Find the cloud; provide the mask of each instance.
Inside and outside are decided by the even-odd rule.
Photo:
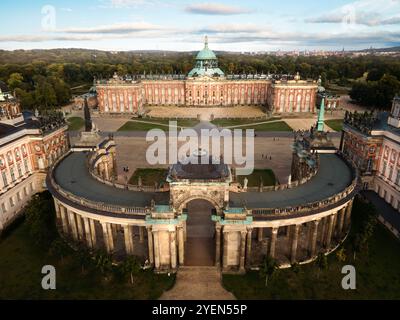
[[[278,28],[266,24],[244,23],[234,23],[207,25],[196,28],[179,28],[160,26],[143,22],[96,26],[89,28],[72,28],[34,35],[14,35],[0,36],[0,43],[20,43],[25,46],[31,43],[49,43],[57,41],[62,42],[88,42],[87,46],[95,46],[100,42],[104,43],[118,39],[141,39],[153,43],[160,43],[177,49],[184,48],[194,48],[193,44],[198,41],[201,47],[201,35],[209,34],[210,47],[222,50],[229,48],[236,50],[248,48],[289,48],[323,47],[340,48],[344,46],[348,48],[365,48],[373,45],[382,47],[400,45],[400,31],[390,30],[392,31],[377,30],[370,28],[362,30],[354,30],[318,31],[305,32],[296,28],[286,33]],[[146,46],[140,49],[148,49]]]
[[[66,12],[71,12],[74,11],[70,8],[62,8],[59,10]]]
[[[99,7],[106,8],[114,8],[118,9],[125,8],[134,8],[140,6],[149,5],[153,6],[157,4],[160,4],[160,1],[154,0],[100,0],[103,4]]]
[[[217,3],[199,3],[197,4],[190,5],[185,8],[186,12],[194,14],[211,15],[229,15],[244,14],[249,13],[252,11],[248,9],[235,6],[231,6]]]
[[[162,27],[153,24],[142,22],[135,23],[121,23],[110,25],[106,25],[93,27],[83,28],[76,28],[60,29],[56,31],[60,33],[79,34],[123,34],[137,32],[141,32],[159,30],[163,29]]]

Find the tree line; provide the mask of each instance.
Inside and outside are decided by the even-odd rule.
[[[48,108],[65,104],[71,99],[73,87],[92,83],[94,77],[106,79],[112,76],[116,72],[121,75],[126,74],[186,74],[190,71],[194,64],[196,52],[162,52],[158,51],[128,52],[109,52],[79,49],[58,49],[56,50],[32,50],[0,51],[0,80],[5,81],[21,101],[23,108],[29,109],[36,108]],[[228,74],[259,73],[294,74],[299,71],[303,78],[310,78],[317,79],[320,75],[324,85],[334,82],[342,86],[352,84],[351,97],[356,101],[364,105],[388,108],[393,95],[399,91],[400,69],[400,62],[392,57],[367,56],[355,57],[343,56],[321,57],[283,57],[264,54],[255,55],[223,52],[217,54],[219,58],[219,67]]]

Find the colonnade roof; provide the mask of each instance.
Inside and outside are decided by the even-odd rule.
[[[262,192],[230,193],[230,204],[235,207],[242,206],[244,202],[248,208],[280,208],[303,205],[314,202],[326,199],[343,191],[350,185],[353,179],[352,170],[340,157],[335,154],[319,154],[320,161],[319,168],[316,175],[307,182],[294,188],[270,192]]]
[[[240,207],[246,204],[247,208],[280,208],[292,206],[297,206],[326,199],[341,192],[351,184],[353,177],[351,168],[336,154],[320,154],[320,166],[316,175],[307,182],[295,188],[268,192],[262,192],[230,193],[230,206],[235,207]],[[113,205],[145,207],[150,205],[153,198],[156,204],[161,205],[165,205],[169,204],[169,192],[144,192],[132,191],[118,188],[104,184],[93,178],[89,172],[86,165],[86,154],[82,152],[73,152],[60,162],[55,169],[54,176],[57,183],[61,188],[77,196],[97,202]]]
[[[114,205],[143,207],[150,206],[152,198],[158,204],[169,204],[169,193],[147,192],[132,191],[124,189],[120,189],[102,183],[91,176],[86,165],[86,154],[83,152],[73,152],[60,162],[56,168],[54,174],[55,179],[58,185],[63,189],[77,196],[97,202]]]

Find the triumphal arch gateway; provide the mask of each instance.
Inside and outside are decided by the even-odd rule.
[[[154,268],[155,272],[174,272],[181,266],[193,263],[192,255],[199,255],[203,244],[207,243],[206,252],[213,256],[207,263],[219,267],[224,272],[245,272],[246,269],[259,266],[264,256],[268,255],[276,259],[281,266],[312,261],[318,254],[332,251],[344,240],[349,230],[353,199],[357,190],[357,173],[354,165],[343,158],[340,152],[334,148],[323,129],[323,117],[310,132],[297,132],[293,143],[292,178],[288,184],[279,184],[272,186],[247,187],[246,183],[240,184],[233,169],[222,161],[217,164],[204,161],[179,161],[170,167],[165,181],[154,186],[119,184],[113,178],[115,171],[116,146],[112,137],[97,140],[88,134],[64,156],[53,165],[47,176],[47,186],[54,198],[59,229],[70,241],[83,243],[93,250],[104,249],[118,260],[127,255],[135,255]],[[205,201],[212,210],[194,214],[189,205],[199,199]],[[211,157],[201,149],[187,157],[198,160]]]

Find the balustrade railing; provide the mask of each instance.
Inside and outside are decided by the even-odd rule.
[[[58,159],[49,169],[48,181],[51,185],[53,189],[57,191],[60,195],[69,200],[80,205],[93,209],[109,213],[124,214],[130,214],[141,215],[145,216],[151,209],[148,207],[122,206],[99,202],[90,200],[83,197],[77,196],[68,191],[61,188],[59,184],[55,181],[54,176],[54,170],[57,166],[64,158],[71,153],[68,153]]]

